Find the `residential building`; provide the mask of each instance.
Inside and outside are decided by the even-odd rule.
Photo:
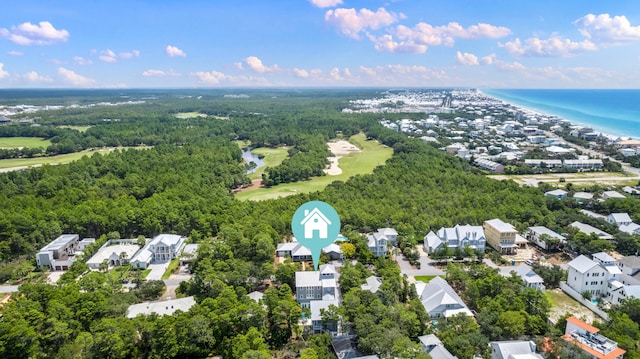
[[[623,189],[623,193],[624,192],[631,195],[640,195],[640,190],[637,189],[629,186],[625,186],[621,189]]]
[[[590,225],[576,221],[570,224],[570,226],[574,228],[578,229],[578,231],[589,235],[593,233],[597,235],[600,239],[602,239],[611,240],[615,238],[611,235]]]
[[[637,284],[633,285],[625,285],[618,281],[615,283],[611,283],[611,287],[608,293],[609,295],[607,299],[610,303],[618,305],[622,303],[623,300],[632,298],[636,298],[640,299],[640,285]]]
[[[291,257],[293,261],[303,261],[312,260],[311,251],[307,248],[299,243],[294,237],[291,242],[279,243],[276,250],[277,257]]]
[[[322,310],[328,310],[331,305],[338,307],[341,303],[337,300],[315,300],[310,302],[311,322],[311,329],[314,334],[318,334],[326,332],[330,333],[334,338],[338,333],[338,323],[324,323],[322,317]]]
[[[197,252],[199,245],[200,244],[189,244],[185,245],[180,257],[180,261],[179,262],[180,266],[182,266],[190,264],[197,258]]]
[[[468,316],[474,316],[466,305],[449,284],[442,277],[436,277],[425,283],[418,281],[416,284],[416,290],[424,307],[427,314],[433,319],[443,317],[447,318],[462,313]]]
[[[261,301],[264,296],[265,295],[261,292],[257,291],[254,291],[246,295],[253,300],[258,303]]]
[[[525,164],[530,167],[543,168],[550,168],[561,167],[562,165],[562,161],[558,159],[549,160],[535,159],[525,159]]]
[[[540,354],[536,353],[536,344],[532,341],[512,340],[514,341],[498,341],[490,342],[489,345],[491,348],[491,359],[544,359]]]
[[[424,248],[425,252],[430,253],[445,247],[452,249],[458,248],[463,249],[468,246],[474,250],[479,252],[484,253],[486,246],[486,239],[482,226],[460,225],[456,225],[455,227],[441,228],[435,233],[430,231],[424,238]]]
[[[632,223],[632,221],[628,213],[611,213],[606,217],[606,221],[609,223],[614,224],[619,227],[623,225],[628,225]]]
[[[614,258],[603,252],[593,254],[592,260],[582,254],[568,263],[569,270],[567,280],[567,285],[579,293],[588,292],[593,295],[605,298],[609,297],[609,283],[620,279],[621,270],[618,267]]]
[[[163,262],[178,258],[182,250],[187,238],[179,235],[171,234],[161,234],[156,236],[150,241],[149,240],[143,248],[137,252],[130,262],[133,268],[145,269],[153,262]]]
[[[367,235],[368,243],[368,248],[374,255],[379,256],[383,256],[387,254],[388,248],[392,245],[391,238],[393,238],[395,242],[397,234],[393,235],[389,238],[385,233],[385,231],[381,231],[379,228],[378,232],[371,234]]]
[[[561,189],[557,189],[555,190],[549,191],[544,194],[545,196],[554,198],[558,199],[562,199],[567,197],[568,192]]]
[[[635,223],[631,223],[627,225],[621,225],[619,228],[620,231],[631,235],[639,235],[640,233],[640,225],[639,225]]]
[[[148,302],[136,304],[129,306],[127,312],[127,318],[134,318],[139,315],[149,315],[154,313],[160,316],[171,315],[177,311],[188,312],[191,307],[196,304],[194,296],[187,297],[156,302]]]
[[[521,264],[511,269],[510,273],[513,272],[515,273],[525,282],[526,286],[532,288],[540,290],[545,290],[544,281],[541,277],[532,270],[530,266],[523,264]]]
[[[565,333],[561,338],[566,341],[573,344],[588,357],[600,359],[622,359],[626,351],[618,347],[617,343],[598,333],[599,329],[580,320],[574,317],[568,317]]]
[[[38,267],[43,269],[58,270],[67,270],[75,259],[74,255],[79,246],[80,238],[78,234],[63,234],[42,248],[36,255],[36,262]]]
[[[483,169],[489,170],[489,171],[501,173],[504,172],[504,165],[501,164],[487,159],[485,158],[479,158],[474,161],[474,162],[477,166]]]
[[[499,219],[493,219],[484,222],[483,227],[486,238],[488,244],[497,251],[502,254],[516,254],[518,246],[516,243],[517,230],[510,224],[506,223]]]
[[[578,202],[582,202],[586,201],[594,199],[593,198],[593,194],[586,192],[575,192],[573,196],[574,199]]]
[[[376,231],[387,237],[388,241],[393,245],[395,246],[396,244],[398,233],[394,228],[386,227],[384,228],[380,228]]]
[[[457,359],[457,357],[453,355],[445,348],[443,344],[436,335],[432,334],[422,336],[418,337],[419,342],[420,341],[423,351],[429,354],[432,359]]]
[[[599,159],[581,159],[571,160],[567,159],[563,161],[563,166],[567,168],[582,169],[599,169],[603,167],[603,162]]]
[[[378,290],[382,283],[382,278],[374,276],[370,276],[366,278],[366,283],[362,284],[361,287],[362,290],[370,291],[370,292],[375,294]]]
[[[584,209],[581,209],[580,212],[592,218],[599,219],[606,221],[606,216],[602,215],[592,211]]]
[[[612,199],[622,199],[626,198],[625,196],[620,193],[616,191],[606,191],[602,193],[602,198],[603,200]]]
[[[541,248],[546,250],[549,249],[547,243],[544,239],[546,238],[554,240],[557,240],[560,245],[566,243],[566,238],[544,226],[533,226],[529,228],[528,239],[535,244]]]
[[[98,270],[103,262],[107,262],[107,266],[113,267],[114,266],[118,266],[129,263],[129,260],[140,250],[140,246],[135,243],[135,240],[108,240],[86,263],[91,269]]]
[[[336,271],[334,266],[330,264],[325,264],[320,266],[318,271],[314,271],[296,272],[295,276],[296,288],[296,300],[300,303],[303,308],[310,308],[310,301],[330,300],[339,300],[339,293],[336,278]]]

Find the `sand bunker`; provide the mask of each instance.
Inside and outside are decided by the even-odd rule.
[[[330,162],[330,167],[324,170],[326,174],[331,175],[338,175],[342,174],[342,169],[338,166],[338,162],[340,158],[350,153],[361,152],[361,150],[356,146],[344,140],[340,140],[333,142],[329,142],[328,145],[333,156],[334,157],[327,157]]]

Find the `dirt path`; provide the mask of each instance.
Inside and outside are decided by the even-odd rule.
[[[238,193],[252,190],[263,187],[262,184],[262,180],[260,179],[256,179],[252,181],[251,185],[233,190],[234,193]]]

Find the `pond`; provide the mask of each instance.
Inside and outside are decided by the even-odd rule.
[[[264,166],[265,164],[262,158],[258,155],[251,152],[252,148],[246,148],[242,150],[242,157],[244,160],[246,164],[250,164],[251,162],[255,163],[255,167],[254,167],[250,169],[245,173],[249,174],[255,172],[257,168]]]

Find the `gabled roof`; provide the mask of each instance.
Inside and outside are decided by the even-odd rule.
[[[420,299],[427,313],[431,313],[437,308],[443,305],[457,305],[458,308],[450,308],[450,314],[455,314],[454,312],[461,311],[470,316],[472,316],[472,314],[461,299],[446,281],[440,277],[435,277],[428,282],[425,286],[421,288]],[[448,316],[446,312],[444,316]]]
[[[617,261],[622,264],[626,267],[628,267],[636,269],[640,269],[640,256],[626,256],[622,258]]]
[[[248,297],[257,302],[263,298],[264,294],[262,292],[256,291],[254,291],[250,293],[249,292]]]
[[[376,293],[382,283],[382,279],[378,277],[372,276],[370,276],[366,278],[366,283],[361,285],[361,289],[369,291],[373,293]]]
[[[533,227],[529,227],[529,230],[539,235],[545,234],[552,238],[558,239],[562,241],[566,239],[561,235],[553,231],[546,227],[542,226],[531,226]]]
[[[336,271],[335,267],[331,264],[322,264],[324,265],[320,265],[319,268],[320,273],[325,275],[328,274],[335,274],[336,272]]]
[[[149,263],[151,260],[153,256],[152,252],[146,248],[144,248],[138,252],[130,261],[130,262],[134,262]]]
[[[598,266],[598,264],[594,261],[583,255],[581,255],[576,258],[570,262],[568,264],[569,267],[574,269],[580,273],[586,273],[586,272],[594,267]]]
[[[627,285],[629,286],[625,286],[624,289],[623,289],[627,298],[632,297],[634,297],[640,299],[640,285]]]
[[[620,193],[616,191],[606,191],[602,193],[603,197],[614,198],[619,198],[621,199],[626,198],[625,196]]]
[[[378,233],[379,232],[386,236],[397,236],[398,234],[398,233],[394,228],[390,228],[388,227],[386,228],[382,228],[378,229]]]
[[[545,281],[528,266],[524,264],[520,264],[511,270],[514,272],[524,280],[525,282],[535,284],[542,283]]]
[[[194,297],[190,295],[190,297],[176,299],[157,302],[149,302],[132,305],[128,307],[127,314],[127,318],[133,318],[139,315],[146,315],[155,313],[161,316],[166,315],[170,315],[179,310],[186,312],[194,305],[196,304]]]
[[[557,189],[555,190],[549,191],[545,193],[545,195],[558,196],[566,195],[568,192],[561,189]]]
[[[588,234],[595,233],[599,238],[604,239],[613,239],[613,236],[605,232],[587,224],[582,223],[577,221],[576,221],[572,223],[571,222],[570,226],[576,228],[581,232]]]
[[[169,234],[160,234],[155,237],[152,240],[149,244],[150,245],[154,245],[163,244],[166,246],[178,245],[182,240],[186,240],[186,237],[180,236],[181,235]]]
[[[628,213],[612,213],[608,216],[616,223],[629,222],[633,222],[632,221]]]
[[[435,249],[439,247],[443,242],[433,231],[431,231],[425,236],[424,241],[427,243],[428,247],[434,248]]]
[[[599,261],[604,263],[611,262],[616,262],[616,259],[604,252],[593,253],[592,256],[593,258],[599,260]]]
[[[593,198],[593,194],[592,193],[584,192],[575,192],[573,196],[574,198],[587,199],[591,199]]]
[[[639,225],[635,223],[629,223],[631,224],[621,225],[619,228],[620,231],[628,234],[632,234],[636,233],[640,231],[640,225]]]

